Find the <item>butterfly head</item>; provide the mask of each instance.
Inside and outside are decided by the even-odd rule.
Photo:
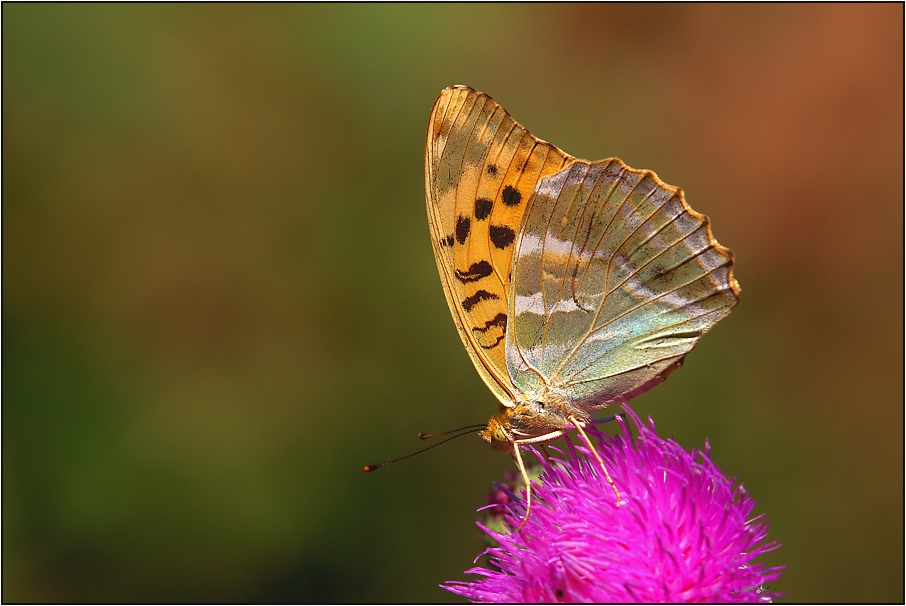
[[[512,453],[513,449],[513,436],[507,429],[508,419],[505,411],[490,419],[487,427],[483,430],[479,432],[479,436],[490,443],[496,449],[506,452]]]

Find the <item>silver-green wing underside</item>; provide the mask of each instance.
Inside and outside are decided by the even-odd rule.
[[[506,349],[507,368],[514,385],[532,399],[550,390],[573,402],[589,407],[624,401],[659,383],[696,344],[702,334],[728,313],[738,301],[739,287],[733,276],[733,253],[713,240],[708,219],[685,204],[681,190],[662,183],[653,172],[632,170],[615,158],[592,163],[579,161],[540,181],[532,193],[514,254]]]

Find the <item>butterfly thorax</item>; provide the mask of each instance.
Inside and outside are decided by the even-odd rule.
[[[590,418],[589,410],[574,403],[569,402],[556,394],[549,392],[539,400],[520,402],[511,407],[503,407],[500,413],[491,418],[486,429],[478,434],[496,449],[512,454],[514,442],[532,442],[537,438],[557,432],[564,432],[573,426],[568,417],[572,416],[582,422],[588,422]],[[555,440],[558,435],[553,435],[548,439]]]

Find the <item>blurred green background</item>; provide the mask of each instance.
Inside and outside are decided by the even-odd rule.
[[[614,156],[684,188],[692,207],[711,216],[717,238],[736,252],[742,302],[688,357],[684,369],[631,405],[688,448],[710,438],[714,460],[743,481],[772,523],[770,538],[784,544],[764,561],[789,567],[772,589],[797,602],[904,600],[903,502],[903,5],[77,5],[3,4],[2,323],[2,599],[9,601],[458,601],[436,585],[462,575],[483,546],[474,511],[511,461],[471,437],[371,475],[361,468],[422,447],[415,435],[485,421],[497,406],[461,348],[435,272],[424,207],[423,147],[429,109],[441,88],[460,82],[488,93],[538,136],[589,160]]]

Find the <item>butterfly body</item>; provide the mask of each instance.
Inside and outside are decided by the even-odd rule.
[[[558,437],[573,427],[569,418],[574,418],[587,425],[591,420],[591,410],[580,403],[571,403],[553,392],[538,400],[519,402],[509,407],[504,406],[498,414],[492,417],[486,429],[478,433],[481,437],[491,443],[492,447],[514,455],[514,445],[521,443],[526,444],[538,441],[547,441]]]
[[[532,135],[488,96],[461,85],[442,90],[431,112],[426,147],[427,206],[433,246],[446,297],[461,338],[480,375],[502,405],[481,435],[496,448],[518,455],[519,445],[548,441],[591,423],[596,409],[627,401],[666,379],[709,328],[733,309],[740,290],[733,276],[733,253],[713,240],[708,218],[689,208],[680,189],[664,184],[653,172],[631,169],[615,158],[592,162],[577,159]]]

